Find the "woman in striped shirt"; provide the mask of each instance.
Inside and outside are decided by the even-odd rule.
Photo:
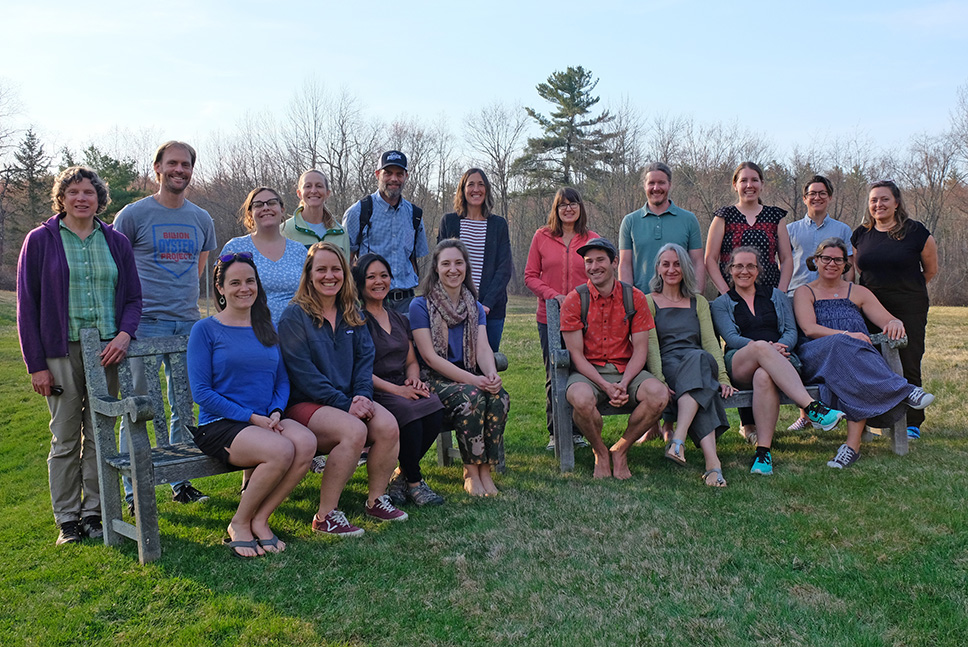
[[[507,223],[504,218],[491,213],[494,201],[490,183],[484,171],[478,168],[471,168],[464,173],[458,185],[454,200],[455,213],[446,214],[439,225],[438,242],[448,238],[460,238],[469,251],[471,276],[478,293],[478,297],[486,313],[488,342],[493,352],[498,352],[503,332],[507,300],[507,286],[513,271],[511,249]]]

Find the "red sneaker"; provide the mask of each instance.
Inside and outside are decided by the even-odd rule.
[[[387,495],[379,496],[372,507],[365,506],[365,513],[370,516],[380,521],[406,521],[408,517],[407,513],[396,508],[390,501]]]
[[[315,514],[312,523],[312,529],[319,533],[342,537],[349,537],[362,535],[364,530],[356,526],[349,523],[344,513],[338,510],[332,510],[326,515],[325,519],[321,520]]]

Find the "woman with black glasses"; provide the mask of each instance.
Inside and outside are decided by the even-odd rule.
[[[809,340],[798,347],[805,382],[819,383],[822,401],[845,413],[848,421],[847,439],[827,466],[841,469],[854,463],[858,458],[862,434],[868,418],[890,412],[899,404],[904,403],[913,409],[923,409],[934,401],[934,396],[893,372],[880,353],[871,344],[865,317],[891,339],[898,339],[906,335],[904,324],[887,310],[867,288],[847,282],[843,277],[849,269],[846,244],[840,238],[831,238],[821,242],[813,256],[807,262],[808,269],[818,272],[818,278],[796,290],[794,297],[794,306],[797,323]]]
[[[222,249],[222,255],[243,252],[250,254],[258,270],[274,325],[278,325],[282,312],[294,295],[298,286],[306,251],[303,245],[282,235],[280,227],[285,211],[283,200],[276,190],[266,187],[257,187],[248,194],[239,211],[240,219],[250,234],[229,240]]]
[[[546,398],[546,421],[549,437],[546,449],[554,451],[553,422],[551,403],[551,370],[549,360],[549,350],[546,300],[555,299],[562,305],[567,294],[586,281],[583,258],[576,251],[598,235],[588,227],[588,218],[580,193],[572,187],[563,187],[557,191],[549,213],[546,225],[536,230],[531,244],[525,269],[525,284],[537,297],[537,309],[536,314],[539,337],[546,374],[545,388]],[[587,447],[588,443],[577,428],[572,428],[573,443],[580,447]]]

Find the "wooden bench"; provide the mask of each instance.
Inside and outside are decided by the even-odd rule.
[[[118,369],[120,390],[119,398],[110,394],[104,368],[100,363],[100,353],[105,345],[96,329],[86,329],[80,334],[89,405],[87,412],[89,428],[94,430],[98,461],[98,471],[105,545],[119,545],[124,537],[137,541],[140,563],[146,563],[160,558],[161,550],[155,487],[163,484],[222,474],[239,470],[201,452],[193,442],[174,444],[169,443],[168,419],[163,396],[167,389],[165,378],[160,373],[162,357],[170,363],[175,401],[169,404],[178,414],[181,421],[194,421],[194,406],[189,385],[186,357],[188,335],[160,337],[131,342],[127,354]],[[448,466],[460,460],[459,450],[453,446],[452,429],[441,431],[438,440],[438,464]],[[124,505],[119,483],[119,476],[131,477],[135,508],[134,525],[123,520]],[[119,449],[115,428],[120,415],[128,416],[127,446]],[[148,394],[134,394],[132,371],[144,371]],[[505,355],[496,352],[495,357],[499,371],[505,370],[509,364]],[[154,447],[147,427],[149,419],[160,433],[156,433]],[[503,472],[504,455],[502,444],[499,468]]]
[[[562,347],[560,333],[560,307],[557,300],[550,299],[546,301],[547,309],[549,356],[552,371],[551,390],[555,451],[562,473],[574,470],[574,447],[572,441],[572,406],[564,396],[571,367],[570,353]],[[890,340],[882,334],[873,334],[870,338],[874,344],[879,344],[882,355],[894,372],[902,374],[898,348],[906,345],[906,339]],[[893,451],[902,456],[908,452],[908,440],[905,421],[903,415],[890,430],[893,440]],[[743,390],[726,399],[724,404],[728,408],[752,407],[753,390]],[[616,408],[606,404],[598,408],[602,415],[628,415],[631,411],[626,408]],[[813,398],[819,398],[819,386],[807,385],[807,390]],[[780,404],[796,404],[785,394],[780,392]]]
[[[100,364],[100,353],[105,344],[96,329],[85,329],[80,333],[89,406],[86,415],[95,435],[105,545],[120,545],[124,536],[137,542],[140,562],[145,563],[160,558],[161,550],[155,489],[158,485],[231,472],[237,469],[202,453],[193,442],[169,444],[168,420],[163,395],[167,388],[164,377],[159,375],[162,356],[169,362],[175,400],[169,404],[183,423],[194,421],[193,402],[190,392],[186,359],[188,335],[150,338],[131,342],[126,356],[119,366],[119,398],[109,394],[104,368]],[[134,525],[122,520],[123,502],[119,481],[120,476],[131,477],[135,507]],[[119,450],[114,426],[120,415],[128,416],[127,446]],[[133,371],[144,371],[148,394],[135,394],[133,387]],[[154,447],[147,428],[147,420],[152,420],[156,434]]]

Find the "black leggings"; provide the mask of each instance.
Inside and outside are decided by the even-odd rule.
[[[419,462],[433,444],[441,431],[443,415],[443,410],[439,410],[409,423],[400,428],[400,436],[399,461],[401,470],[408,483],[415,483],[421,481],[422,477]]]

